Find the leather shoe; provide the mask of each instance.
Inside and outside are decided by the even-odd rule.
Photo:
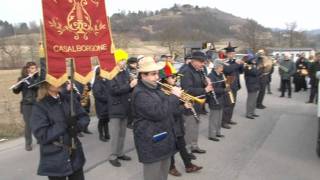
[[[32,151],[32,145],[26,145],[25,148],[26,151]]]
[[[86,128],[83,132],[86,134],[94,134],[92,132],[87,129]]]
[[[196,172],[202,169],[203,167],[192,164],[191,163],[190,167],[186,167],[186,171],[187,173],[191,173]]]
[[[285,97],[283,96],[285,95],[282,95],[278,97],[282,98]]]
[[[222,124],[222,126],[220,127],[227,129],[231,129],[231,127],[227,124]]]
[[[227,123],[231,125],[236,125],[237,123],[238,122],[231,121]]]
[[[191,160],[196,160],[197,158],[193,153],[189,153],[188,155]]]
[[[121,164],[118,159],[114,159],[116,160],[109,160],[110,164],[114,166],[115,167],[121,167]]]
[[[173,168],[169,170],[169,174],[170,174],[177,177],[182,176],[182,174],[175,168]]]
[[[76,135],[79,137],[84,137],[84,136],[81,132]]]
[[[221,135],[215,135],[220,138],[224,138],[226,136],[219,134]]]
[[[109,141],[102,135],[99,136],[100,141],[105,142]]]
[[[221,141],[219,139],[214,137],[215,138],[209,137],[208,139],[212,141],[217,141],[215,142]]]
[[[255,108],[259,109],[265,109],[267,107],[260,105]]]
[[[254,117],[259,117],[259,115],[255,114],[251,115]]]
[[[124,155],[119,157],[118,158],[118,159],[126,161],[131,161],[131,157]]]
[[[247,114],[246,118],[251,119],[256,119],[252,116],[248,116]]]
[[[203,154],[207,152],[206,151],[201,149],[196,149],[192,150],[192,154],[193,153]]]

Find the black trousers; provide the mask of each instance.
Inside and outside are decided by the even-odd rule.
[[[288,79],[282,79],[281,82],[281,96],[284,96],[287,89],[288,89],[288,96],[291,96],[292,92],[291,85],[291,81],[290,79],[286,80]]]
[[[305,76],[297,75],[296,74],[294,82],[295,86],[295,92],[298,92],[302,89],[307,90],[307,84],[305,78]]]
[[[32,110],[33,105],[22,105],[22,111],[23,117],[25,124],[25,141],[26,145],[31,145],[32,143],[32,136],[30,120],[31,116]]]
[[[222,124],[226,124],[231,122],[233,115],[234,108],[236,103],[235,104],[229,105],[227,105],[227,106],[223,108],[222,123]],[[237,91],[233,91],[233,94],[235,102],[237,101]]]
[[[191,160],[187,151],[186,147],[186,143],[184,137],[185,136],[180,136],[182,137],[177,137],[177,148],[179,151],[181,157],[183,161],[186,168],[190,167],[192,165]],[[174,155],[171,157],[171,161],[170,168],[171,169],[175,168],[175,162]]]
[[[266,87],[268,93],[271,93],[271,83],[269,82]]]
[[[49,178],[48,176],[49,180],[68,180],[66,179],[71,180],[82,180],[86,179],[84,177],[84,173],[82,169],[78,171],[77,171],[72,174],[68,176],[60,177],[55,177],[49,176]]]
[[[265,77],[260,78],[259,86],[259,90],[257,100],[257,106],[259,106],[263,105],[263,102],[265,95],[267,83],[267,76]]]
[[[108,139],[110,138],[109,129],[109,118],[105,118],[107,119],[99,119],[98,122],[98,128],[99,136],[103,136]]]
[[[318,100],[314,98],[317,98],[318,94],[318,85],[312,85],[310,90],[310,94],[309,101],[312,102],[316,101]]]

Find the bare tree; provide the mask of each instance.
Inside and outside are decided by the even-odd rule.
[[[129,46],[130,41],[128,40],[131,39],[127,37],[125,33],[116,33],[118,34],[113,34],[113,40],[117,48],[120,48],[127,49]]]
[[[6,39],[2,38],[1,40],[0,38],[0,55],[2,62],[1,61],[2,67],[0,68],[9,68],[18,67],[19,65],[19,60],[21,60],[22,54],[22,50],[21,43],[18,41],[16,41],[14,45],[8,45]]]
[[[294,47],[295,43],[294,45],[295,35],[294,37],[297,26],[297,23],[295,22],[289,22],[291,23],[286,23],[287,30],[287,34],[289,42],[289,46],[290,48]]]
[[[248,19],[246,23],[241,27],[239,35],[239,39],[246,43],[247,43],[249,48],[255,51],[261,48],[261,44],[262,44],[261,40],[263,39],[262,34],[263,30],[262,26],[258,24],[255,20],[249,19]]]
[[[175,22],[171,21],[162,32],[160,32],[158,36],[159,40],[160,41],[162,46],[167,47],[171,55],[179,51],[181,44],[182,46],[182,41],[183,37],[181,37],[181,29],[177,26]]]

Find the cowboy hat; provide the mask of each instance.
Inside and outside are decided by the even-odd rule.
[[[148,72],[157,71],[163,69],[165,65],[165,62],[161,62],[157,63],[155,62],[154,58],[150,57],[145,57],[139,61],[139,72]]]

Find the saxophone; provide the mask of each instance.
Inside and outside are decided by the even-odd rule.
[[[88,85],[86,85],[88,84],[84,85],[83,93],[81,94],[81,98],[80,102],[82,107],[87,107],[89,105],[90,99],[90,89]]]
[[[229,91],[226,93],[228,93],[229,101],[231,104],[235,104],[235,99],[233,94],[231,90],[227,90]],[[226,88],[230,89],[231,81],[230,83],[230,79],[228,82],[228,78],[227,80],[225,76],[223,73],[223,77],[225,81]]]

